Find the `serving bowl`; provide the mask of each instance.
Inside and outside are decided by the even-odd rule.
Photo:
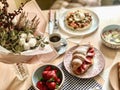
[[[116,25],[112,24],[114,25],[109,25],[103,28],[102,33],[101,31],[101,36],[102,42],[104,45],[113,49],[119,49],[120,47],[120,25]]]
[[[52,70],[57,70],[57,75],[56,73],[57,77],[61,80],[60,81],[58,86],[56,83],[57,87],[56,89],[51,89],[54,90],[60,90],[64,82],[65,78],[63,71],[57,66],[50,64],[45,64],[47,65],[43,65],[37,68],[33,73],[32,77],[32,81],[33,85],[36,90],[40,90],[37,85],[39,81],[42,82],[42,86],[44,82],[44,85],[47,89],[49,87],[47,83],[49,82],[56,82],[56,79],[52,81],[51,80],[51,78],[48,79],[48,77],[45,78],[43,75],[44,70],[45,71],[49,71],[48,72]],[[48,67],[52,67],[52,69],[48,69]],[[59,75],[59,76],[58,77],[58,75]],[[53,78],[53,77],[52,76],[52,78]],[[42,79],[41,80],[41,78],[42,78]]]

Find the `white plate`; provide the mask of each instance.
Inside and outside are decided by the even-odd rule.
[[[76,49],[76,48],[80,46],[75,46],[73,47],[69,50],[67,51],[64,57],[64,62],[63,60],[65,68],[70,74],[75,76],[79,78],[90,78],[94,77],[100,73],[104,68],[105,64],[105,61],[102,54],[98,49],[94,48],[95,50],[94,64],[84,73],[80,75],[78,75],[74,74],[72,70],[71,69],[72,54],[72,51]]]
[[[62,30],[67,33],[72,35],[76,35],[80,36],[87,35],[97,30],[97,29],[99,25],[99,19],[97,15],[95,15],[97,14],[93,12],[93,11],[85,9],[81,9],[86,11],[89,12],[92,16],[92,23],[90,28],[85,30],[77,31],[69,30],[71,29],[67,28],[64,22],[66,16],[68,12],[70,12],[74,10],[78,10],[76,9],[71,9],[69,10],[68,10],[61,14],[63,15],[60,15],[59,22],[59,24]]]

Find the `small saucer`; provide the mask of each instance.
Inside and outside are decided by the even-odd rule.
[[[67,42],[63,37],[62,39],[61,43],[62,42],[60,47],[56,49],[55,50],[59,53],[57,54],[62,55],[64,52],[65,54],[65,52],[67,48]]]

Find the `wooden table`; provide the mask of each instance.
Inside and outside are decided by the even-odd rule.
[[[105,47],[101,42],[100,34],[103,28],[108,25],[111,24],[120,24],[120,14],[118,10],[120,9],[120,6],[109,6],[107,7],[98,7],[88,8],[91,10],[95,12],[98,16],[100,20],[100,22],[98,30],[92,34],[91,34],[88,36],[86,36],[81,39],[81,43],[86,43],[91,42],[91,44],[95,46],[97,48],[103,53],[105,60],[106,63],[104,71],[99,75],[95,77],[96,81],[102,85],[104,90],[110,90],[111,87],[108,85],[108,81],[105,81],[106,79],[108,80],[108,76],[110,67],[115,63],[118,62],[117,56],[120,55],[118,50],[115,50]],[[26,65],[28,66],[29,76],[25,81],[21,81],[17,79],[16,74],[15,74],[13,69],[13,65],[8,64],[0,63],[0,81],[1,85],[0,86],[0,90],[26,90],[32,85],[31,78],[32,73],[34,69],[40,65],[38,61],[37,63],[33,63]],[[24,9],[25,11],[37,13],[39,16],[41,10],[40,9],[34,0],[32,0],[32,1],[25,5]],[[59,57],[52,62],[51,63],[56,65],[63,61],[63,56],[65,55],[63,55]],[[48,11],[43,11],[44,18],[45,18],[44,20],[48,21]],[[68,49],[76,44],[74,43],[69,41],[68,44]],[[44,30],[45,28],[42,29]],[[46,25],[45,23],[44,25]],[[43,32],[45,31],[41,31]]]

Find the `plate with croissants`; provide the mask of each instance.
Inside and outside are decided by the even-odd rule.
[[[70,74],[75,76],[79,78],[90,78],[94,77],[100,73],[104,68],[105,64],[105,61],[103,56],[101,52],[96,48],[93,45],[89,44],[85,44],[83,45],[78,45],[74,46],[67,51],[64,57],[64,66],[65,68]]]

